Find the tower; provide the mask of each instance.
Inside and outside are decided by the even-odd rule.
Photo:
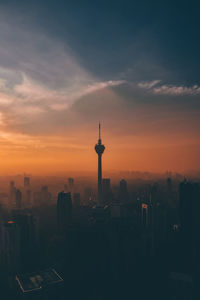
[[[105,147],[101,142],[101,126],[99,122],[99,137],[98,142],[95,146],[95,150],[98,155],[98,204],[101,205],[103,201],[102,196],[102,155],[105,149]]]

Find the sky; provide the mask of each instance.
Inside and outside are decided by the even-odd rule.
[[[199,138],[200,122],[200,44],[199,40],[200,26],[199,12],[200,6],[197,1],[103,1],[53,1],[39,0],[19,1],[0,0],[0,148],[1,174],[28,172],[34,174],[50,174],[74,171],[95,171],[97,167],[97,155],[93,149],[98,137],[98,122],[102,123],[102,140],[106,148],[103,157],[103,170],[121,171],[126,170],[134,170],[154,172],[200,170],[200,142]]]

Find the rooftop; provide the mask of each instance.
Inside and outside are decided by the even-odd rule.
[[[46,269],[41,271],[29,273],[27,274],[21,274],[16,276],[16,280],[22,292],[25,293],[40,290],[45,287],[49,285],[52,285],[61,282],[63,282],[63,280],[59,274],[52,268],[53,269]]]

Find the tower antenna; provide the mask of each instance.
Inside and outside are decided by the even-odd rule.
[[[101,138],[101,125],[99,121],[99,141]]]

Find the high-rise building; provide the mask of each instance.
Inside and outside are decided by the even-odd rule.
[[[111,191],[110,178],[103,178],[102,181],[102,190],[103,194],[109,194]]]
[[[15,200],[15,193],[16,189],[14,181],[10,181],[10,197],[9,198],[10,202],[9,200],[10,206],[11,207],[13,207],[15,203],[14,204]]]
[[[22,207],[22,194],[20,190],[18,189],[16,189],[15,194],[15,201],[16,207],[17,209],[21,209]]]
[[[39,221],[38,217],[37,217],[31,213],[26,211],[27,210],[13,210],[12,214],[14,222],[18,225],[20,232],[20,239],[21,257],[21,261],[26,264],[29,264],[31,255],[33,255],[34,252],[38,243],[39,235]]]
[[[72,178],[68,178],[68,187],[70,192],[73,192],[74,186],[74,179]]]
[[[183,233],[188,239],[192,239],[195,235],[200,233],[200,221],[199,217],[200,203],[200,184],[191,182],[189,182],[185,180],[184,182],[180,183],[179,189],[180,219],[182,231]]]
[[[170,191],[172,190],[172,180],[169,176],[167,179],[167,190]]]
[[[4,267],[6,272],[11,273],[18,271],[20,266],[20,248],[21,250],[20,243],[20,231],[18,225],[12,220],[5,223],[1,224],[0,232],[1,240],[1,266],[3,266]]]
[[[52,201],[52,196],[51,192],[48,191],[48,186],[44,185],[46,186],[42,186],[40,191],[34,192],[33,195],[33,202],[35,206],[48,205],[52,204],[51,199]]]
[[[24,205],[26,208],[30,208],[32,204],[32,193],[30,185],[30,177],[25,176],[24,178],[24,182],[23,197]]]
[[[41,197],[40,202],[42,204],[46,204],[44,205],[50,204],[51,200],[51,196],[52,196],[50,192],[48,190],[48,186],[42,186],[40,194],[40,199]]]
[[[149,205],[145,203],[142,203],[141,208],[142,212],[141,213],[141,222],[142,226],[147,227],[149,224]]]
[[[26,176],[24,178],[24,188],[28,189],[30,186],[30,178]]]
[[[101,131],[100,122],[99,125],[99,137],[98,142],[95,146],[95,150],[98,155],[98,205],[102,206],[101,205],[103,204],[102,189],[102,155],[105,149],[105,147],[101,142]]]
[[[112,202],[113,198],[113,194],[111,189],[111,185],[110,178],[103,178],[102,181],[102,192],[103,200],[104,204],[108,204]]]
[[[128,202],[129,198],[129,192],[128,194],[127,184],[126,180],[122,179],[120,182],[119,197],[119,199],[121,203],[125,203]]]
[[[80,193],[74,193],[73,196],[73,206],[76,207],[80,207]]]
[[[187,268],[192,266],[193,272],[195,275],[195,286],[196,292],[199,291],[200,273],[199,269],[200,263],[200,220],[199,216],[200,206],[200,183],[194,182],[190,182],[185,180],[179,184],[179,200],[180,222],[181,227],[180,233],[182,237],[182,245],[181,249],[183,258],[183,263]]]
[[[90,187],[86,187],[84,190],[83,197],[83,204],[86,205],[92,205],[90,204],[94,205],[95,203],[96,198],[95,195],[94,191]]]
[[[24,195],[25,201],[25,205],[26,207],[30,207],[32,203],[32,193],[30,189],[26,189],[28,190],[25,190]]]
[[[72,216],[72,204],[71,193],[66,193],[63,191],[58,194],[57,207],[57,218],[58,228],[61,232],[64,231],[71,222]]]

